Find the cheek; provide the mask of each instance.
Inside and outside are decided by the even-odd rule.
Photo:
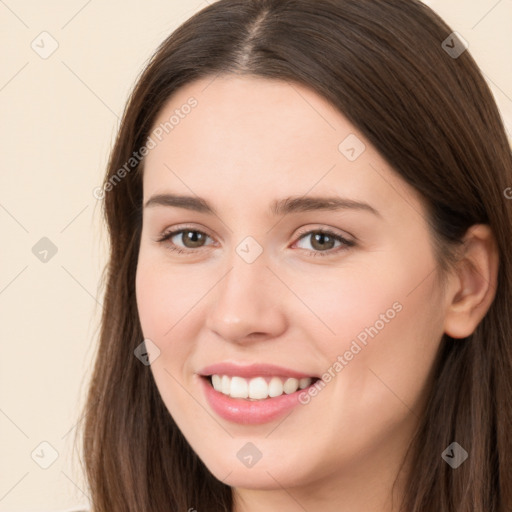
[[[162,285],[162,279],[158,277],[158,273],[143,259],[139,258],[136,277],[136,295],[137,307],[143,334],[145,337],[156,341],[160,339],[165,331],[171,327],[170,320],[172,320],[165,311],[171,311],[166,303],[166,296],[171,294],[166,294]]]
[[[432,299],[432,278],[425,279],[427,265],[418,266],[406,261],[396,261],[391,264],[384,257],[370,266],[354,268],[346,267],[336,273],[320,273],[316,276],[308,275],[304,277],[295,276],[295,291],[315,314],[298,316],[298,322],[310,330],[316,324],[318,333],[314,338],[322,347],[322,352],[335,357],[341,352],[350,349],[351,342],[356,339],[364,346],[365,342],[377,337],[381,338],[394,324],[395,336],[403,329],[408,330],[414,327],[406,319],[419,319],[429,314],[426,307]],[[418,283],[423,280],[423,284],[414,290]],[[401,337],[396,336],[397,343]]]
[[[188,315],[193,312],[195,306],[204,294],[206,285],[200,282],[199,276],[194,276],[194,272],[185,272],[177,266],[168,265],[159,261],[159,257],[152,257],[151,252],[142,250],[138,262],[136,278],[136,294],[137,306],[142,329],[145,336],[157,340],[173,340],[173,333],[187,323]]]
[[[194,287],[186,286],[188,281],[170,267],[166,268],[161,265],[155,265],[153,261],[141,254],[137,268],[136,281],[136,300],[142,331],[145,339],[150,339],[159,349],[159,356],[152,362],[150,367],[160,394],[167,408],[183,432],[189,432],[190,414],[201,414],[201,411],[190,411],[196,404],[190,402],[190,395],[183,390],[191,384],[185,379],[190,378],[191,371],[189,364],[194,350],[197,334],[194,330],[199,323],[191,320],[194,310],[193,306],[199,301],[198,292],[193,293]]]
[[[310,291],[304,300],[330,330],[322,328],[322,334],[315,337],[316,342],[325,359],[324,379],[335,382],[331,389],[338,394],[341,403],[349,403],[356,399],[365,415],[371,410],[380,410],[392,400],[402,407],[397,396],[412,407],[417,403],[425,384],[443,333],[442,298],[435,281],[435,262],[428,247],[417,246],[413,251],[385,251],[373,255],[372,263],[352,268],[345,267],[336,279],[313,279],[315,292]],[[310,325],[319,321],[311,316]],[[305,280],[302,293],[306,294]]]
[[[198,293],[193,291],[195,287],[188,285],[178,273],[155,264],[145,257],[140,256],[136,277],[136,294],[137,306],[142,332],[145,339],[150,339],[159,349],[159,355],[151,365],[157,385],[162,393],[166,393],[169,387],[174,388],[174,384],[179,385],[173,379],[183,382],[183,375],[188,369],[188,362],[193,351],[196,334],[193,330],[198,322],[191,322],[189,315],[193,315],[194,305],[199,300]]]

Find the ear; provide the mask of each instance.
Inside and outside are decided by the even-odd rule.
[[[448,287],[449,293],[447,297],[448,305],[445,317],[444,332],[454,338],[464,338],[472,334],[487,312],[495,297],[499,262],[499,255],[494,236],[488,225],[478,224],[469,228],[465,236],[463,253],[457,264],[456,274],[452,279],[452,286]]]

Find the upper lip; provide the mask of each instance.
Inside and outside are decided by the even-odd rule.
[[[247,378],[262,376],[277,376],[290,377],[300,379],[310,377],[316,378],[311,374],[275,365],[259,363],[255,363],[248,365],[243,365],[227,362],[221,362],[210,365],[203,368],[197,373],[203,376],[217,375],[236,376]]]

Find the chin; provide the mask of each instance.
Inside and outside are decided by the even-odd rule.
[[[264,455],[251,466],[247,466],[237,458],[227,457],[224,451],[224,455],[211,454],[207,457],[202,459],[210,472],[220,481],[230,486],[248,489],[275,490],[284,487],[293,487],[307,482],[307,475],[302,472],[298,474],[297,469],[306,469],[301,461],[302,457],[291,458],[286,460],[281,457],[274,457],[265,459]],[[242,447],[251,441],[238,440],[236,451],[240,450],[238,446]]]

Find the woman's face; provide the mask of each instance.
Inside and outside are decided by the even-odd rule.
[[[142,330],[155,359],[150,367],[164,404],[195,452],[218,479],[234,487],[260,489],[315,485],[333,478],[355,479],[379,470],[381,475],[396,470],[421,412],[428,375],[443,332],[443,316],[448,303],[436,281],[437,268],[424,207],[418,195],[392,169],[352,124],[319,95],[300,85],[251,77],[222,76],[198,81],[179,89],[161,112],[153,128],[143,178],[144,203],[143,226],[136,279],[136,295]],[[170,232],[177,232],[164,241],[157,241]],[[171,196],[188,197],[179,201]]]

